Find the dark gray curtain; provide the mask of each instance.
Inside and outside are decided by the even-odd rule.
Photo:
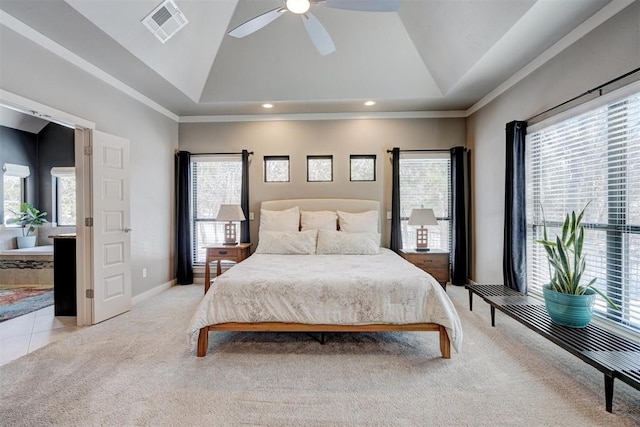
[[[503,267],[504,285],[523,294],[527,294],[526,259],[526,201],[525,190],[526,186],[525,177],[525,140],[527,123],[522,121],[513,121],[506,124],[506,169],[505,192],[504,235],[503,260]]]
[[[179,151],[176,156],[176,192],[177,214],[177,282],[180,285],[193,284],[193,269],[191,253],[192,247],[191,241],[190,202],[190,190],[191,176],[190,153],[185,151]]]
[[[391,210],[392,214],[391,219],[391,226],[390,249],[397,253],[402,247],[402,236],[400,216],[400,149],[395,146],[392,150],[392,205]]]
[[[240,235],[241,239],[241,243],[250,243],[250,233],[249,210],[249,151],[242,149],[242,172],[241,195],[241,206],[246,220],[241,222],[241,230]]]
[[[455,285],[466,285],[468,276],[468,258],[467,209],[468,208],[467,199],[468,190],[466,186],[467,182],[468,172],[467,168],[468,160],[467,149],[464,147],[455,147],[451,149],[451,156],[452,222],[451,274],[451,282]]]

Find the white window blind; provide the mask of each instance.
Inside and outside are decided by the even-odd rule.
[[[433,209],[439,226],[428,226],[429,247],[449,251],[451,247],[451,158],[450,153],[428,152],[412,153],[401,153],[400,160],[400,210],[403,248],[416,248],[416,226],[408,226],[407,222],[413,208],[428,208]]]
[[[529,289],[531,293],[541,293],[541,286],[549,281],[549,269],[543,248],[535,241],[542,238],[542,207],[547,223],[551,223],[550,237],[561,232],[560,226],[567,212],[580,210],[588,203],[583,222],[587,228],[584,251],[587,257],[587,266],[583,279],[585,284],[596,277],[595,286],[609,296],[622,309],[618,311],[609,308],[601,297],[596,300],[595,315],[607,321],[640,332],[640,89],[633,93],[611,99],[586,111],[583,106],[580,113],[563,114],[563,120],[547,126],[541,124],[530,130],[527,141],[527,261]]]
[[[241,199],[242,163],[240,156],[222,155],[218,156],[192,156],[192,218],[193,263],[205,263],[206,252],[204,248],[208,245],[219,244],[224,241],[224,222],[219,222],[215,219],[221,204],[240,204]]]

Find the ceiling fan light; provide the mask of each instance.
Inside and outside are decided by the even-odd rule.
[[[304,14],[309,10],[310,6],[310,0],[286,0],[285,6],[290,12],[298,14]]]

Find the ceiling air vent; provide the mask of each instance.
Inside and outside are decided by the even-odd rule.
[[[170,39],[174,34],[188,23],[188,21],[182,12],[177,6],[173,0],[166,0],[158,6],[148,15],[141,22],[163,43]]]

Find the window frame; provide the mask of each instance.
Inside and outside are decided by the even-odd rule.
[[[439,249],[451,253],[453,232],[452,223],[452,201],[451,164],[451,156],[449,151],[430,150],[411,152],[400,152],[400,208],[401,212],[400,220],[403,248],[410,250],[415,248],[415,227],[407,224],[412,208],[430,208],[434,209],[439,230],[439,244],[436,246],[430,244],[429,249]],[[407,204],[405,196],[403,199],[403,180],[407,178],[403,176],[403,164],[408,160],[421,160],[446,161],[446,207],[444,213],[439,209],[434,206],[430,206],[424,203],[420,203],[413,205]],[[429,230],[430,242],[433,232],[436,226],[431,226]]]
[[[263,156],[263,165],[264,171],[263,178],[265,183],[283,183],[290,182],[290,159],[289,155],[270,155],[266,156]],[[268,172],[269,171],[268,162],[273,161],[286,161],[287,167],[287,180],[275,180],[269,179]]]
[[[333,155],[307,155],[307,182],[333,182],[334,176],[333,169],[334,171]],[[330,160],[330,175],[329,179],[322,179],[312,180],[310,175],[311,167],[311,162],[317,160]]]
[[[7,218],[5,214],[5,192],[4,190],[5,186],[4,177],[14,177],[19,179],[20,187],[20,200],[18,206],[18,211],[21,204],[27,202],[26,180],[30,175],[30,170],[29,166],[18,164],[4,163],[2,168],[3,172],[3,201],[3,207],[2,212],[3,216],[1,225],[8,228],[20,227],[16,224],[7,224],[6,221],[13,216]]]
[[[593,144],[589,146],[581,145],[581,152],[594,155],[599,148],[606,153],[606,163],[600,173],[606,172],[606,179],[601,188],[584,191],[576,189],[568,193],[556,196],[556,201],[563,197],[567,204],[582,202],[585,197],[590,198],[591,210],[596,206],[606,210],[606,215],[598,220],[588,220],[595,215],[587,209],[583,223],[587,230],[584,250],[587,255],[587,268],[592,270],[585,273],[585,279],[604,275],[604,285],[595,284],[599,289],[606,292],[622,309],[618,312],[607,305],[602,298],[597,298],[593,317],[608,327],[636,335],[640,333],[640,313],[636,306],[640,300],[634,293],[640,291],[632,281],[638,265],[630,261],[632,238],[637,242],[640,237],[640,222],[635,211],[637,225],[629,217],[633,214],[630,197],[636,181],[628,182],[633,172],[626,161],[620,162],[614,156],[638,154],[640,147],[637,139],[628,136],[638,131],[637,115],[631,123],[625,115],[624,132],[619,131],[617,121],[612,132],[611,111],[633,107],[636,115],[640,107],[640,100],[624,107],[623,102],[633,97],[640,97],[640,81],[558,114],[529,127],[526,141],[527,151],[526,163],[527,177],[527,265],[529,293],[542,298],[541,284],[548,273],[535,270],[536,266],[545,265],[546,259],[543,248],[535,242],[542,234],[542,217],[540,206],[543,196],[547,201],[555,195],[548,192],[543,194],[542,173],[533,168],[542,168],[539,135],[550,132],[557,126],[571,126],[573,120],[593,127],[593,137],[586,139]],[[562,225],[558,217],[547,221],[548,226],[557,228]],[[577,170],[591,170],[582,158]],[[571,156],[564,152],[558,161]],[[576,206],[567,209],[579,210],[584,206]],[[555,231],[548,231],[551,237],[555,236]],[[598,198],[598,189],[603,195]],[[624,187],[617,182],[621,179]],[[545,168],[553,167],[547,163]],[[560,181],[568,184],[572,181]]]
[[[377,157],[375,154],[367,155],[359,154],[361,155],[350,155],[349,172],[351,182],[372,182],[376,181],[376,175]],[[371,179],[353,179],[353,160],[373,160],[372,171],[372,175]]]
[[[240,204],[241,199],[242,177],[242,159],[241,155],[228,154],[214,155],[195,155],[194,153],[191,157],[190,169],[191,167],[191,191],[190,206],[191,210],[190,221],[192,242],[191,255],[193,265],[203,266],[206,261],[206,246],[218,245],[224,243],[224,225],[227,221],[219,221],[215,219],[220,204]],[[198,178],[198,167],[193,163],[210,163],[208,162],[232,163],[236,163],[239,168],[237,179],[234,184],[237,186],[237,192],[234,196],[218,201],[218,207],[215,211],[211,210],[211,216],[199,216],[198,209],[199,205],[198,190],[194,187]],[[209,224],[214,227],[213,234],[220,237],[215,241],[204,241],[200,242],[199,235],[199,226]],[[239,231],[240,228],[240,222],[236,221],[236,226]]]
[[[53,167],[51,170],[52,196],[52,210],[51,214],[52,222],[52,227],[72,227],[76,226],[77,221],[76,217],[77,213],[77,198],[76,196],[77,186],[74,190],[74,208],[75,212],[73,224],[65,224],[60,222],[61,202],[60,187],[61,189],[60,179],[72,177],[74,178],[74,183],[77,184],[75,171],[75,167]]]

